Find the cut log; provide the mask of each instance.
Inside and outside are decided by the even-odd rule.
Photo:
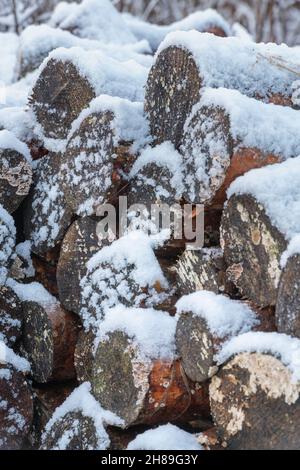
[[[197,401],[197,413],[207,416],[208,412],[206,392],[205,387],[197,384],[192,384],[186,377],[179,362],[157,360],[151,361],[142,361],[138,350],[127,335],[117,330],[109,334],[107,340],[100,343],[95,356],[92,375],[92,387],[94,395],[100,402],[103,407],[111,410],[123,419],[126,427],[140,423],[153,425],[159,423],[179,420],[189,409],[193,402]]]
[[[53,249],[43,254],[43,258],[34,254],[32,256],[33,264],[35,271],[34,281],[36,281],[42,284],[48,292],[57,297],[58,295],[57,274],[57,266],[60,246],[58,245]]]
[[[60,381],[72,379],[76,376],[74,364],[74,352],[77,340],[79,329],[78,318],[73,314],[63,309],[60,305],[57,300],[48,294],[46,299],[27,300],[23,302],[24,316],[24,320],[22,346],[22,350],[31,364],[33,378],[39,383],[43,383],[51,381]],[[37,282],[31,288],[37,287]]]
[[[76,372],[76,376],[79,383],[89,382],[91,381],[93,364],[94,358],[94,348],[95,336],[92,331],[85,331],[83,328],[79,333],[74,356],[74,361]]]
[[[1,149],[0,145],[0,199],[3,206],[10,214],[15,211],[26,196],[28,195],[32,181],[32,169],[30,164],[26,158],[20,153],[12,149]]]
[[[28,240],[24,242],[20,243],[16,246],[15,252],[15,256],[11,264],[9,271],[9,277],[10,277],[16,280],[32,279],[35,274],[35,270],[33,266],[31,255],[31,244]]]
[[[299,438],[300,428],[300,400],[299,396],[300,390],[299,382],[293,382],[290,370],[282,364],[280,360],[272,356],[259,353],[241,353],[228,362],[212,380],[210,387],[210,398],[212,414],[219,436],[228,449],[255,450],[295,450],[299,448],[300,442]]]
[[[219,38],[213,35],[206,35],[193,31],[188,32],[177,32],[167,38],[160,46],[158,54],[149,75],[146,88],[145,109],[149,118],[151,131],[156,144],[171,140],[177,149],[181,142],[184,124],[193,107],[199,100],[202,86],[217,88],[237,89],[246,95],[259,98],[269,102],[275,94],[280,103],[292,105],[291,99],[293,91],[292,84],[297,78],[297,71],[293,72],[293,66],[288,66],[288,57],[290,53],[279,46],[271,52],[275,55],[270,57],[268,46],[259,44],[254,46],[249,43],[241,42],[234,38]],[[286,67],[281,66],[280,59],[276,60],[276,52],[282,58],[287,57]]]
[[[23,315],[21,304],[17,296],[13,291],[13,290],[6,286],[0,286],[0,338],[9,346],[11,346],[20,338],[21,334]]]
[[[45,143],[46,148],[51,147],[51,139],[66,139],[71,127],[72,122],[77,118],[82,110],[87,107],[92,99],[102,94],[121,97],[134,101],[143,101],[143,87],[146,80],[147,68],[136,63],[132,72],[132,63],[122,63],[105,55],[100,51],[87,51],[77,48],[52,51],[45,63],[35,84],[29,102],[32,111],[38,124],[37,128],[38,136],[46,138]]]
[[[0,450],[16,450],[21,449],[28,434],[32,423],[33,413],[33,402],[31,392],[23,374],[10,365],[0,363],[0,395],[1,399],[0,414]]]
[[[221,241],[226,262],[228,267],[227,272],[228,276],[235,284],[243,296],[262,307],[272,306],[276,305],[278,285],[281,271],[280,264],[280,258],[287,245],[285,238],[268,216],[262,204],[249,194],[231,196],[223,213],[221,231]]]
[[[176,347],[185,372],[190,379],[196,382],[204,382],[214,375],[218,369],[215,356],[222,344],[232,337],[240,333],[251,329],[259,322],[253,310],[251,310],[248,304],[232,300],[222,295],[217,295],[212,292],[206,291],[197,291],[199,292],[182,297],[177,304],[178,321],[176,331]]]
[[[0,205],[0,279],[5,278],[5,275],[3,270],[7,268],[12,259],[14,252],[16,240],[16,230],[14,221],[10,214]]]
[[[300,287],[299,283],[300,263],[300,256],[296,253],[287,260],[287,263],[283,270],[280,279],[276,307],[276,324],[279,332],[288,334],[289,335],[300,338]]]
[[[71,212],[66,203],[62,188],[61,174],[60,170],[61,160],[61,154],[49,154],[38,161],[34,176],[34,185],[31,190],[23,212],[25,237],[32,242],[32,251],[39,255],[43,255],[58,244],[62,239],[67,229],[71,222]]]
[[[100,240],[97,234],[97,226],[98,220],[89,217],[85,217],[74,222],[68,230],[64,238],[61,246],[60,255],[57,267],[57,280],[59,296],[60,301],[65,308],[79,314],[80,308],[80,299],[81,293],[80,282],[87,273],[87,269],[86,264],[92,256],[104,246],[109,244],[108,240]]]
[[[193,109],[185,124],[181,150],[185,164],[184,169],[184,180],[186,188],[183,194],[186,202],[201,203],[224,204],[226,197],[226,191],[234,179],[252,169],[279,162],[298,155],[300,151],[300,138],[290,139],[290,135],[297,135],[297,130],[300,126],[300,119],[298,111],[266,104],[248,97],[244,96],[235,90],[208,89],[203,90],[200,101]],[[259,128],[262,138],[257,132]]]

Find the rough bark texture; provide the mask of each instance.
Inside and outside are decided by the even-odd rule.
[[[13,345],[17,341],[21,335],[22,324],[23,316],[23,312],[21,304],[18,298],[14,292],[9,287],[5,286],[0,286],[0,339],[2,338],[9,346]]]
[[[22,448],[25,440],[29,432],[33,416],[33,402],[31,393],[23,374],[17,371],[11,365],[0,364],[0,396],[1,400],[0,413],[0,450],[16,450]]]
[[[300,256],[297,254],[289,258],[285,267],[281,275],[276,306],[276,324],[279,332],[300,338],[300,284],[299,280],[300,270]]]
[[[244,353],[238,355],[223,367],[217,376],[213,377],[210,387],[210,399],[213,418],[221,440],[225,442],[229,449],[258,450],[284,450],[299,449],[300,441],[300,384],[292,382],[291,373],[281,362],[270,355]]]
[[[34,86],[30,100],[30,105],[35,115],[37,121],[44,133],[45,137],[57,139],[64,139],[67,135],[72,123],[78,116],[82,109],[86,108],[91,100],[95,97],[95,92],[85,77],[81,76],[77,69],[72,63],[51,59],[43,70]]]
[[[74,359],[75,366],[77,379],[80,384],[87,381],[91,381],[93,364],[94,357],[93,354],[93,350],[95,337],[92,331],[85,331],[83,328],[79,333],[77,342],[75,350]]]
[[[33,378],[40,383],[72,379],[76,376],[74,364],[74,352],[78,335],[79,328],[76,316],[62,308],[59,303],[48,304],[42,305],[32,301],[23,303],[24,313],[24,322],[22,348],[31,364]]]
[[[89,217],[85,217],[74,222],[67,231],[61,246],[60,255],[57,267],[57,280],[59,296],[62,305],[69,310],[79,314],[80,308],[80,282],[87,272],[86,264],[89,259],[109,241],[99,239],[96,232],[97,226],[97,220]]]
[[[233,195],[224,209],[221,228],[221,245],[223,249],[226,263],[228,267],[227,274],[237,287],[242,295],[260,307],[272,306],[276,304],[279,280],[281,271],[280,264],[281,255],[286,248],[287,243],[283,235],[273,226],[262,205],[249,195]]]
[[[13,150],[0,150],[0,197],[1,203],[6,210],[10,213],[14,212],[18,207],[24,198],[28,195],[32,181],[32,170],[30,164],[23,155]]]
[[[141,359],[137,348],[125,334],[117,331],[109,334],[107,341],[101,342],[96,351],[92,374],[92,387],[94,395],[104,408],[112,410],[119,416],[124,419],[126,427],[135,424],[154,424],[179,420],[188,410],[192,403],[197,402],[197,414],[208,416],[206,389],[197,384],[192,384],[187,380],[179,361],[172,362],[158,360],[148,361]]]
[[[156,144],[169,140],[178,148],[181,142],[184,123],[193,106],[199,99],[199,94],[202,81],[192,55],[187,51],[178,47],[169,47],[161,52],[151,70],[147,81],[145,101],[145,110],[149,118],[151,133]],[[177,84],[184,84],[180,88]]]

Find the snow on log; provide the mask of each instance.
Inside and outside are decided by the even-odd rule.
[[[23,317],[23,313],[21,304],[16,294],[7,286],[0,286],[0,340],[11,346],[20,338],[21,334],[21,330]]]
[[[27,239],[31,241],[32,245],[32,251],[38,255],[43,255],[61,241],[67,229],[71,222],[71,211],[67,206],[62,188],[62,182],[61,167],[62,155],[50,153],[37,162],[34,174],[34,183],[27,201],[23,212],[24,226],[24,231]]]
[[[10,214],[5,210],[0,203],[0,284],[5,280],[6,274],[7,269],[12,259],[14,252],[16,237],[16,230],[14,221]]]
[[[169,34],[159,47],[155,62],[150,71],[146,87],[145,102],[145,109],[150,121],[150,128],[156,144],[169,140],[178,148],[181,142],[185,122],[195,104],[199,101],[202,87],[237,89],[243,94],[270,102],[276,98],[277,104],[290,105],[293,92],[292,85],[298,78],[297,66],[299,59],[295,51],[285,45],[279,46],[272,44],[255,44],[251,42],[241,41],[237,38],[220,38],[210,34],[204,34],[193,31],[188,32],[174,32]]]
[[[288,241],[296,234],[300,232],[299,220],[300,206],[300,157],[286,161],[282,163],[251,171],[235,180],[230,187],[228,193],[229,199],[223,213],[221,229],[221,245],[223,249],[226,263],[228,267],[227,272],[230,278],[235,284],[243,296],[261,307],[272,306],[276,304],[279,280],[281,272],[280,259],[287,246]]]
[[[216,294],[208,291],[199,291],[189,295],[184,296],[176,303],[177,311],[176,348],[185,372],[190,379],[197,382],[204,382],[217,372],[217,364],[215,359],[215,355],[222,344],[230,338],[240,333],[248,331],[259,323],[258,318],[248,304],[238,301],[232,300],[225,296]]]
[[[153,240],[141,231],[133,231],[103,248],[90,259],[87,264],[87,273],[81,282],[81,306],[80,315],[86,330],[96,327],[102,320],[106,310],[119,304],[134,307],[150,307],[159,305],[167,299],[172,293],[169,283],[164,275],[153,250],[154,244]]]
[[[46,290],[41,284],[35,282],[28,284],[21,284],[11,280],[9,284],[21,300],[24,313],[22,345],[22,350],[29,361],[31,365],[32,375],[35,380],[40,383],[72,379],[76,376],[74,364],[74,352],[78,335],[79,325],[76,316],[62,308],[57,300],[50,294]]]
[[[10,267],[9,272],[9,277],[10,277],[16,280],[32,279],[35,274],[35,270],[33,264],[31,253],[31,244],[29,240],[25,240],[25,241],[18,244],[15,249],[15,256]]]
[[[219,362],[230,359],[212,379],[210,387],[210,399],[212,414],[219,436],[228,449],[259,450],[290,450],[299,448],[300,414],[300,381],[299,368],[300,346],[299,340],[282,334],[274,333],[247,333],[232,339],[224,347],[219,356]]]
[[[202,91],[200,102],[194,106],[185,124],[181,149],[184,163],[184,180],[185,184],[184,199],[191,203],[206,203],[211,202],[221,204],[226,200],[226,191],[233,180],[247,171],[300,155],[300,138],[297,131],[300,127],[300,119],[299,112],[288,107],[278,106],[261,102],[243,95],[238,90],[215,89],[209,88]]]
[[[0,414],[0,450],[17,450],[22,448],[31,426],[33,415],[33,402],[30,390],[23,373],[27,372],[29,365],[26,360],[18,356],[2,342],[0,340],[0,395],[1,399]]]
[[[32,180],[32,173],[30,153],[28,147],[16,138],[11,132],[4,130],[0,131],[0,197],[1,203],[6,210],[10,213],[14,212],[18,207],[24,198],[28,195]]]
[[[122,420],[113,413],[102,408],[91,393],[91,387],[89,383],[85,382],[73,391],[59,407],[54,412],[51,418],[46,425],[42,438],[41,450],[104,450],[110,447],[110,439],[105,427],[109,425],[115,425],[122,426]]]
[[[112,411],[123,419],[125,427],[140,423],[152,425],[178,420],[194,406],[198,416],[202,414],[207,417],[209,413],[205,386],[194,384],[187,380],[180,363],[175,357],[175,343],[174,339],[176,324],[176,320],[165,312],[151,309],[139,309],[127,308],[121,305],[108,311],[102,323],[94,344],[94,358],[91,379],[93,394],[103,407]]]
[[[133,103],[124,99],[102,95],[91,102],[89,108],[84,110],[73,124],[68,139],[68,143],[62,164],[63,182],[63,188],[66,200],[73,212],[82,216],[96,214],[98,206],[107,202],[114,202],[123,186],[128,184],[124,179],[135,159],[132,148],[138,148],[147,139],[148,127],[143,115],[143,108],[142,103]]]
[[[99,50],[93,51],[85,51],[79,47],[69,48],[59,48],[49,54],[39,69],[39,75],[33,87],[31,96],[29,100],[32,116],[36,124],[35,129],[38,136],[43,139],[47,149],[55,151],[62,150],[73,121],[77,118],[82,110],[87,107],[92,99],[102,94],[124,98],[134,101],[142,101],[144,94],[143,88],[146,81],[148,68],[144,67],[133,61],[120,62],[110,57]]]

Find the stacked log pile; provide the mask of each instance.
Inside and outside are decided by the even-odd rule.
[[[300,112],[292,96],[299,69],[294,52],[285,46],[254,44],[231,37],[225,23],[198,23],[214,34],[191,31],[166,33],[163,28],[157,32],[160,45],[153,39],[150,49],[158,51],[153,59],[143,54],[142,46],[124,50],[126,61],[113,48],[101,47],[86,24],[86,6],[95,2],[86,0],[71,18],[61,16],[59,40],[33,54],[33,46],[23,58],[23,75],[39,66],[27,104],[32,127],[29,139],[10,124],[0,132],[0,449],[150,449],[164,445],[181,449],[297,449],[300,444],[300,321]],[[151,231],[158,214],[149,222],[152,205],[173,207],[176,213],[191,207],[187,217],[194,221],[197,211],[204,210],[204,246],[193,251],[188,246],[189,240],[180,223],[172,222],[169,230]],[[150,27],[142,38],[142,24],[128,19],[124,33],[138,41],[154,35]],[[130,212],[130,226],[123,227],[122,210],[125,196]],[[48,26],[34,31],[35,39],[51,33]],[[190,19],[185,25],[171,26],[168,30],[189,29]],[[105,238],[102,229],[112,222]],[[51,25],[58,26],[54,16]]]

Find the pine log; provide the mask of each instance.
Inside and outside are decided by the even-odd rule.
[[[300,338],[300,287],[299,283],[300,263],[300,257],[298,253],[289,258],[286,265],[283,270],[280,279],[276,307],[276,323],[278,330],[278,332],[283,333]]]
[[[6,286],[0,286],[0,339],[1,339],[10,346],[11,346],[20,338],[21,334],[23,315],[22,307],[20,302],[17,296],[12,289]]]
[[[192,31],[190,32],[181,32],[169,38],[160,47],[159,52],[149,74],[146,87],[145,110],[149,118],[151,131],[155,144],[170,140],[178,149],[181,142],[185,122],[193,107],[199,100],[202,86],[221,87],[231,89],[236,89],[249,96],[258,98],[271,103],[276,95],[277,103],[292,106],[292,84],[297,78],[297,74],[293,71],[293,67],[282,67],[277,64],[276,57],[270,57],[266,46],[258,45],[242,44],[234,38],[221,38],[211,35],[205,35]],[[277,56],[282,56],[283,52],[279,47]]]
[[[62,239],[71,221],[71,212],[66,203],[62,187],[60,167],[62,158],[60,154],[50,153],[38,161],[34,176],[34,185],[26,202],[26,206],[23,211],[24,227],[25,237],[32,242],[32,251],[38,255],[43,255],[58,244]]]
[[[32,181],[32,169],[30,164],[22,154],[12,149],[0,149],[0,197],[1,203],[6,210],[10,213],[14,212],[18,207],[24,198],[28,195]]]
[[[91,257],[104,246],[109,243],[107,240],[100,240],[97,234],[97,220],[89,217],[85,217],[75,221],[68,230],[64,238],[62,243],[56,272],[59,296],[60,301],[65,308],[71,311],[79,314],[81,305],[80,302],[80,282],[87,272],[86,264]]]
[[[221,245],[223,249],[226,263],[228,267],[227,272],[229,278],[236,285],[243,296],[261,307],[273,306],[276,304],[279,278],[281,273],[280,258],[287,245],[285,237],[272,223],[263,206],[254,197],[247,194],[231,196],[223,212],[221,231]]]
[[[98,399],[103,407],[114,412],[124,420],[126,427],[140,423],[152,425],[154,424],[178,420],[196,404],[197,414],[205,416],[209,415],[205,386],[191,383],[186,377],[179,361],[163,361],[159,360],[149,361],[143,361],[140,357],[138,351],[128,336],[120,331],[116,331],[108,334],[107,340],[100,343],[96,352],[93,366],[91,383],[94,396]]]
[[[28,434],[32,423],[33,413],[33,402],[31,393],[28,385],[22,373],[16,370],[10,365],[0,364],[0,395],[1,399],[0,414],[0,450],[16,450],[21,449]]]
[[[48,302],[44,302],[29,301],[23,302],[24,314],[24,321],[22,345],[22,350],[29,361],[31,365],[33,378],[39,383],[44,383],[52,381],[62,381],[72,379],[76,376],[74,364],[74,352],[77,340],[79,329],[79,325],[77,317],[73,314],[63,309],[55,298],[52,303]]]
[[[299,437],[300,433],[300,401],[299,397],[300,389],[299,384],[292,381],[291,372],[277,359],[272,356],[258,353],[243,353],[236,356],[222,368],[218,374],[212,378],[210,389],[210,399],[212,414],[219,436],[228,449],[253,450],[295,450],[299,448],[300,442]]]

